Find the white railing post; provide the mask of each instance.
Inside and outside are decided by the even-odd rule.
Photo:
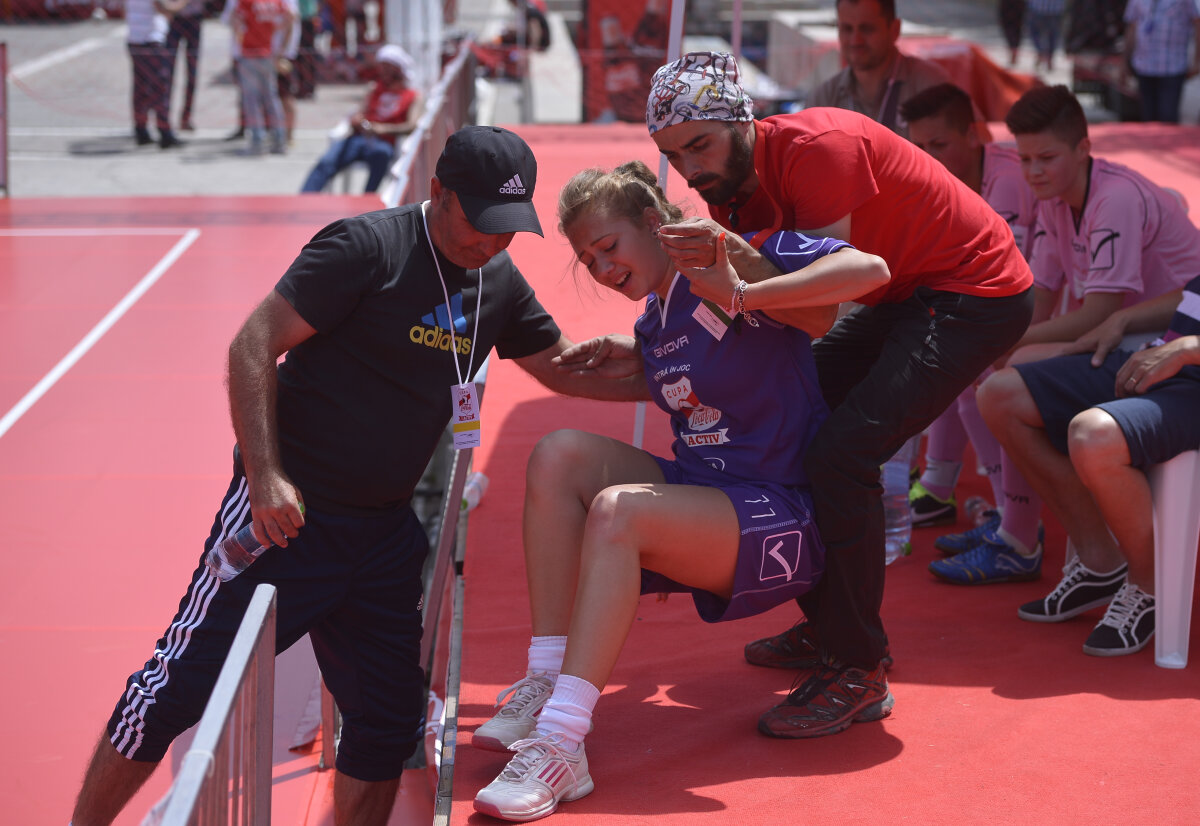
[[[465,123],[474,94],[474,72],[470,40],[463,40],[458,53],[446,67],[439,81],[429,94],[422,114],[413,130],[403,140],[397,158],[390,170],[392,181],[382,189],[381,200],[386,207],[395,207],[403,203],[411,203],[424,199],[428,192],[428,183],[434,172],[446,138]]]
[[[164,826],[243,824],[247,826],[270,826],[272,773],[276,587],[262,583],[255,591],[229,651],[197,729],[197,733],[168,794],[160,822]]]

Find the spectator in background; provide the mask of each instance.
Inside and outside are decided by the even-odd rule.
[[[276,85],[283,113],[286,145],[290,147],[292,143],[296,112],[295,105],[297,76],[295,67],[299,49],[301,26],[299,7],[297,0],[282,0],[292,16],[290,30],[276,29],[273,45],[278,57],[276,61]]]
[[[349,119],[350,134],[333,142],[309,174],[302,187],[302,192],[311,193],[320,192],[337,173],[351,164],[360,161],[365,162],[369,169],[365,192],[375,192],[386,174],[395,153],[397,137],[412,131],[419,117],[422,106],[420,93],[408,83],[414,67],[413,59],[399,46],[388,44],[378,49],[375,56],[378,78],[371,87],[361,109]]]
[[[230,48],[232,81],[237,89],[237,128],[226,137],[225,141],[238,141],[245,138],[245,128],[244,97],[242,89],[238,64],[240,57],[240,43],[236,32],[233,27],[233,19],[239,0],[224,0],[224,5],[219,21],[230,28],[231,36]]]
[[[514,23],[506,26],[497,37],[487,43],[476,43],[471,47],[486,77],[523,77],[527,69],[526,60],[529,50],[542,52],[550,47],[550,33],[544,0],[508,0],[516,13]]]
[[[315,94],[317,70],[317,54],[315,40],[320,24],[319,3],[315,0],[299,0],[300,35],[295,63],[295,97],[302,100],[313,98]]]
[[[1025,22],[1026,6],[1026,0],[999,0],[998,7],[998,12],[1000,24],[1005,40],[1009,48],[1009,65],[1014,66],[1018,63],[1019,51]]]
[[[1197,276],[1184,289],[1119,311],[1069,349],[1078,354],[1004,368],[979,389],[980,409],[1009,454],[1066,529],[1077,555],[1069,553],[1063,578],[1048,596],[1021,606],[1017,615],[1030,622],[1060,622],[1107,603],[1107,611],[1083,644],[1083,652],[1096,656],[1116,656],[1138,652],[1150,641],[1155,629],[1155,583],[1151,493],[1144,470],[1200,446],[1200,303],[1200,280]],[[1169,321],[1168,332],[1151,347],[1134,353],[1116,348],[1126,332],[1161,329]]]
[[[186,5],[171,18],[166,43],[170,73],[168,83],[173,88],[174,71],[176,67],[180,42],[185,40],[185,57],[186,79],[184,89],[184,98],[179,127],[181,131],[194,131],[192,119],[205,0],[187,0]]]
[[[1125,60],[1122,64],[1123,70],[1133,70],[1140,94],[1142,120],[1152,122],[1179,123],[1181,99],[1185,80],[1200,73],[1200,3],[1195,0],[1130,0],[1124,15],[1126,25],[1124,42]],[[1194,43],[1190,64],[1188,58],[1189,42]]]
[[[149,115],[153,114],[159,135],[158,143],[164,149],[182,145],[171,129],[169,117],[171,87],[170,58],[166,46],[169,24],[168,17],[182,10],[188,0],[126,0],[125,10],[127,33],[127,44],[132,66],[132,106],[136,143],[140,146],[155,142],[149,131]]]
[[[951,83],[932,87],[907,100],[900,112],[908,123],[912,142],[944,165],[953,175],[979,194],[1009,224],[1019,250],[1028,258],[1028,250],[1033,234],[1037,201],[1023,174],[1016,148],[1010,143],[985,143],[986,124],[976,119],[975,109],[968,93]],[[929,428],[924,469],[909,495],[914,527],[955,523],[958,514],[954,492],[962,467],[962,457],[969,437],[980,465],[985,468],[993,487],[993,501],[1001,502],[1000,447],[980,417],[975,401],[976,383],[971,384]]]
[[[1091,156],[1086,117],[1079,103],[1065,85],[1036,87],[1021,97],[1011,108],[1005,123],[1015,137],[1025,176],[1039,200],[1037,230],[1030,258],[1036,289],[1034,319],[1016,347],[1027,347],[1010,364],[1061,355],[1069,345],[1123,308],[1179,290],[1200,271],[1200,231],[1188,218],[1179,198],[1126,166]],[[930,571],[944,581],[964,585],[1039,579],[1043,552],[1040,527],[1041,499],[1006,451],[1002,457],[1003,510],[993,520],[966,533],[939,538],[934,545],[955,556],[930,563]]]
[[[1030,37],[1036,52],[1036,64],[1038,69],[1048,72],[1053,71],[1053,59],[1058,43],[1062,26],[1062,18],[1065,6],[1065,0],[1028,0],[1028,14]]]
[[[859,112],[882,124],[903,137],[908,137],[908,127],[900,112],[901,104],[925,88],[952,80],[939,65],[921,58],[902,54],[896,45],[901,32],[901,21],[896,15],[894,0],[836,0],[838,38],[841,55],[847,67],[811,91],[806,102],[807,107],[830,106]]]
[[[248,155],[263,154],[267,132],[270,137],[270,152],[283,155],[286,151],[285,118],[277,81],[278,62],[290,43],[294,15],[285,0],[236,0],[233,16],[233,29],[240,56],[236,63],[240,85],[245,126],[249,133]]]

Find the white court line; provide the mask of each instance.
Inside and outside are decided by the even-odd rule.
[[[69,46],[20,64],[10,69],[8,74],[11,79],[22,80],[36,73],[73,59],[101,47],[107,45],[107,41],[121,37],[125,37],[128,29],[123,25],[115,29],[106,36],[89,38]]]
[[[200,230],[187,229],[184,235],[172,248],[96,326],[0,420],[0,438],[4,435],[46,392],[93,347],[96,343],[161,277],[200,236]]]
[[[99,227],[95,228],[62,228],[40,229],[0,229],[0,237],[80,237],[122,235],[182,235],[194,230],[178,227],[145,228],[139,227]]]

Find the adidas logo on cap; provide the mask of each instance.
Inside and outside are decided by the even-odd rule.
[[[520,174],[516,174],[503,184],[499,190],[499,194],[508,195],[525,195],[526,189],[519,175]]]

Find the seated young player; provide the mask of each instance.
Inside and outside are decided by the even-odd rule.
[[[1124,165],[1092,156],[1084,111],[1066,85],[1032,88],[1012,106],[1005,122],[1015,137],[1024,174],[1040,203],[1030,262],[1037,288],[1034,320],[1016,347],[1025,349],[1010,362],[1033,361],[1061,354],[1068,345],[1123,308],[1179,290],[1200,271],[1200,230],[1190,221],[1178,196]],[[1041,499],[1006,454],[1000,459],[1004,497],[1001,518],[965,533],[938,538],[934,544],[954,557],[929,563],[931,572],[945,582],[968,585],[1039,579],[1043,554],[1040,525]]]
[[[784,232],[769,237],[761,250],[784,275],[747,286],[729,264],[723,235],[718,242],[714,267],[680,272],[656,238],[659,227],[682,218],[680,210],[667,202],[647,166],[634,161],[611,172],[589,169],[572,177],[559,196],[559,226],[594,281],[647,306],[635,325],[636,339],[610,335],[585,342],[563,354],[563,367],[619,377],[644,373],[652,398],[672,419],[674,460],[660,458],[612,438],[571,430],[554,432],[540,441],[529,459],[524,517],[524,541],[533,633],[525,676],[498,699],[509,698],[497,715],[474,732],[475,746],[516,752],[499,776],[474,798],[476,811],[522,822],[552,814],[559,802],[578,799],[594,789],[583,746],[596,701],[607,682],[644,593],[689,592],[705,622],[725,621],[759,613],[806,592],[823,572],[824,551],[814,523],[802,456],[828,411],[818,385],[810,342],[832,324],[838,302],[886,283],[890,276],[884,261],[840,242]],[[859,720],[879,720],[891,711],[891,694],[858,713]]]
[[[997,372],[979,390],[979,404],[986,421],[1027,480],[1063,524],[1078,555],[1069,555],[1062,580],[1047,596],[1019,607],[1018,616],[1030,622],[1059,622],[1105,604],[1106,612],[1084,643],[1083,652],[1100,657],[1139,652],[1154,633],[1154,550],[1151,494],[1144,471],[1147,466],[1164,462],[1182,452],[1200,447],[1200,303],[1200,280],[1197,276],[1181,292],[1170,293],[1119,312],[1072,348],[1082,353],[1017,365]],[[1116,348],[1125,333],[1159,329],[1170,318],[1168,332],[1151,347],[1132,353]]]
[[[978,194],[1010,225],[1017,247],[1027,257],[1036,217],[1037,200],[1023,175],[1016,147],[1010,142],[985,142],[987,125],[976,119],[976,111],[969,94],[955,84],[945,83],[925,89],[902,104],[900,113],[908,123],[910,141],[944,165],[948,171]],[[910,503],[914,527],[955,524],[958,514],[954,491],[962,466],[962,455],[969,437],[979,464],[992,484],[994,502],[1002,502],[999,446],[982,421],[974,400],[978,381],[966,389],[929,428],[924,469],[919,480],[912,485]],[[983,515],[998,522],[999,514],[991,509]]]

